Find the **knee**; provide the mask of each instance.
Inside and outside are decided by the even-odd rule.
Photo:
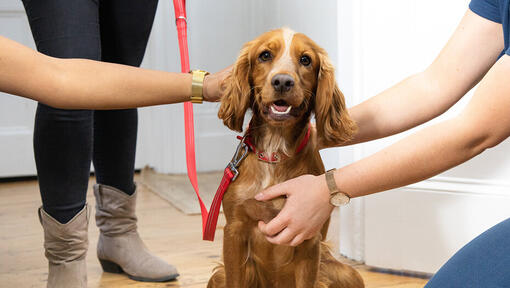
[[[37,120],[46,119],[55,121],[60,122],[58,121],[67,122],[78,122],[87,121],[87,122],[91,121],[93,115],[93,111],[89,110],[69,110],[56,108],[46,105],[42,103],[38,103],[37,112],[36,116]]]

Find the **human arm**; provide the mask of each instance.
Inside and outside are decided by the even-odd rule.
[[[340,190],[353,198],[403,186],[429,178],[464,162],[505,140],[510,134],[510,82],[506,80],[510,74],[510,56],[505,55],[496,63],[483,80],[469,104],[457,117],[426,128],[406,138],[371,156],[337,170],[335,174],[335,181]],[[324,176],[305,175],[271,187],[258,196],[256,200],[266,200],[282,195],[287,195],[287,202],[280,214],[268,224],[259,223],[259,228],[267,235],[270,242],[278,244],[296,245],[316,234],[333,209],[329,202],[329,195]]]
[[[394,86],[350,109],[349,113],[358,125],[358,132],[352,141],[343,144],[353,144],[381,138],[402,132],[428,121],[443,113],[453,105],[478,82],[496,61],[503,48],[503,33],[501,24],[487,20],[468,10],[448,42],[433,62],[423,71],[409,77]]]
[[[77,109],[120,109],[173,103],[189,101],[191,93],[191,75],[186,73],[174,73],[137,68],[129,66],[82,59],[60,59],[47,56],[42,54],[6,38],[0,36],[0,91],[36,100],[56,108]],[[220,82],[231,70],[228,68],[220,72],[206,77],[204,81],[204,101],[217,101],[220,96]]]
[[[334,174],[338,187],[352,197],[357,197],[405,185],[428,178],[465,161],[507,137],[504,125],[510,126],[499,122],[497,114],[490,111],[495,106],[503,111],[501,115],[508,113],[509,103],[505,106],[505,90],[510,94],[510,87],[501,87],[507,76],[505,69],[509,69],[508,56],[504,56],[490,71],[484,78],[469,106],[456,118],[425,129],[367,158],[340,169]],[[276,244],[296,245],[316,234],[330,214],[333,208],[329,203],[329,195],[323,174],[319,176],[305,175],[266,189],[257,199],[264,201],[280,195],[287,195],[287,201],[280,214],[269,223],[259,223],[260,230],[267,235],[269,241]],[[413,95],[414,90],[408,79],[406,84],[390,89],[377,96],[379,105],[369,103],[358,114],[351,112],[353,117],[359,122],[363,113],[375,113],[361,122],[362,135],[354,140],[358,142],[410,127],[433,114],[429,107],[423,107],[423,100],[415,99],[419,104],[408,102],[406,107],[398,104],[396,109],[392,100],[385,104],[384,97],[395,100],[404,95]],[[502,47],[502,43],[493,44],[500,48],[481,51],[471,46],[465,46],[469,41],[455,42],[463,37],[453,35],[449,43],[450,48],[443,49],[442,54],[451,49],[451,57],[446,57],[443,65],[463,67],[464,63],[450,63],[451,58],[461,62],[469,62],[476,58],[496,59]],[[381,129],[362,128],[369,123],[377,124],[379,115],[388,113],[384,105],[399,115],[404,123],[384,124]],[[458,89],[457,80],[447,79],[437,93],[444,89]],[[472,78],[476,82],[485,75],[487,68],[475,66],[470,68],[478,71]],[[472,14],[481,21],[480,25],[492,25],[494,31],[500,31],[500,25]],[[490,97],[492,101],[497,98],[498,104],[481,103],[481,99]],[[416,112],[418,118],[427,116],[416,122],[412,114],[402,110],[409,109]],[[429,111],[430,114],[417,112],[413,106]],[[441,65],[436,68],[437,73],[449,68]],[[466,58],[458,59],[455,55],[455,49]],[[477,52],[472,54],[459,50],[472,50]],[[467,32],[459,28],[454,34]],[[457,68],[464,74],[474,73]],[[488,66],[489,60],[480,63]],[[475,53],[489,53],[490,55],[480,55]],[[503,42],[502,37],[493,39]],[[497,124],[499,129],[492,129]],[[389,122],[391,117],[386,116]]]

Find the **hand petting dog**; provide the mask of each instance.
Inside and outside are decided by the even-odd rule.
[[[329,199],[330,198],[324,175],[315,176],[313,175],[304,175],[273,186],[256,195],[255,199],[261,201],[267,201],[282,196],[286,196],[286,201],[285,205],[279,214],[267,224],[259,220],[258,226],[261,232],[266,235],[266,239],[270,242],[274,244],[296,246],[318,234],[324,224],[328,219],[334,207],[330,204]],[[310,193],[308,187],[317,187],[318,193]],[[304,211],[301,207],[305,207]]]

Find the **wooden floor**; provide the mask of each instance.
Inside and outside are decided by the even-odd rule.
[[[177,266],[181,275],[177,281],[159,284],[135,282],[122,275],[103,273],[94,253],[99,233],[92,215],[89,226],[89,249],[87,257],[89,287],[181,287],[192,288],[205,287],[213,268],[220,259],[222,238],[221,221],[213,243],[201,241],[201,229],[200,216],[186,216],[153,193],[141,187],[139,191],[137,207],[139,222],[139,231],[148,247],[159,256]],[[31,287],[44,287],[47,276],[47,265],[43,248],[43,232],[38,220],[36,210],[41,203],[36,180],[11,183],[0,183],[0,287],[18,288]],[[367,287],[389,287],[408,288],[423,287],[427,280],[369,272],[362,265],[358,268],[364,279]],[[88,202],[94,207],[94,199],[89,189]]]

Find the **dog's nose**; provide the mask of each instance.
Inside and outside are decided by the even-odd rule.
[[[275,74],[277,75],[273,76],[272,81],[271,80],[272,85],[277,92],[286,92],[291,90],[295,83],[293,77],[287,74]]]

